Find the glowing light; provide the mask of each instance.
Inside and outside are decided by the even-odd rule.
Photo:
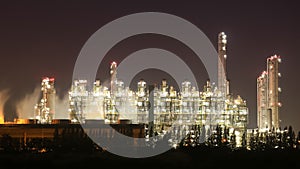
[[[17,124],[29,124],[29,120],[27,119],[14,119],[14,123]]]
[[[282,91],[280,87],[278,87],[278,91],[281,92]]]
[[[43,148],[37,152],[42,153],[44,153],[48,151],[44,148]]]
[[[240,99],[236,99],[235,101],[234,99],[234,103],[238,105],[240,105],[241,104]]]
[[[279,58],[277,59],[280,64],[281,62],[281,58]]]
[[[8,93],[9,91],[7,90],[3,90],[5,91],[0,91],[0,124],[4,124],[4,114],[3,109],[4,111],[4,105],[6,101],[7,101],[9,97]]]
[[[139,105],[137,106],[142,106],[144,104],[141,102],[136,103]]]
[[[114,60],[111,64],[111,68],[112,68],[115,67],[113,68],[117,67],[117,64]]]
[[[154,117],[154,128],[156,128],[161,125],[161,123],[169,122],[166,120],[171,120],[168,111],[173,113],[179,117],[175,123],[180,124],[189,125],[195,119],[180,118],[181,114],[194,117],[191,113],[198,113],[200,109],[194,109],[194,104],[201,105],[201,113],[205,114],[205,116],[209,115],[213,115],[217,112],[221,112],[221,114],[225,114],[225,119],[216,119],[216,122],[220,122],[225,125],[232,122],[229,122],[230,115],[238,111],[235,109],[231,109],[231,105],[235,108],[239,107],[237,116],[241,115],[241,122],[236,122],[234,127],[243,125],[247,118],[243,116],[248,114],[248,110],[244,107],[246,102],[239,97],[236,99],[227,99],[225,107],[217,107],[213,106],[218,102],[219,99],[224,99],[214,85],[209,83],[205,86],[204,91],[200,92],[188,81],[184,81],[182,84],[182,93],[177,94],[174,88],[168,85],[166,80],[163,80],[160,87],[155,88],[153,96],[154,96],[155,105],[153,105]],[[89,92],[86,88],[84,91],[72,89],[70,96],[72,100],[70,100],[70,107],[69,112],[80,113],[85,116],[88,115],[91,110],[94,112],[100,111],[104,113],[102,118],[105,123],[116,123],[117,120],[126,118],[132,120],[132,123],[139,123],[147,120],[147,112],[149,108],[148,92],[146,86],[146,82],[142,80],[138,83],[138,89],[136,93],[128,88],[124,88],[124,82],[118,81],[116,83],[116,92],[110,94],[107,87],[101,85],[105,90],[96,90],[93,88],[94,92],[98,92],[99,94],[93,97],[87,97],[87,101],[76,97],[80,96],[89,96]],[[177,141],[178,141],[176,133],[173,140],[173,135],[170,145],[175,148],[178,146]],[[196,119],[196,121],[206,125],[208,122],[206,118]],[[86,106],[83,109],[81,107],[76,107],[78,105],[95,105],[95,108],[91,109]],[[191,132],[191,138],[195,138],[197,134],[193,129],[189,131],[184,131],[187,132]],[[116,72],[116,62],[112,62],[110,66],[113,68],[112,73]],[[164,133],[168,131],[168,127],[164,127],[159,133]],[[71,122],[79,122],[82,120],[71,119]],[[239,136],[241,134],[232,129],[231,133],[235,132]],[[175,132],[184,132],[177,128]],[[188,140],[191,142],[183,145],[187,145],[196,140]],[[227,142],[230,140],[222,139],[222,142]],[[226,49],[225,44],[221,48]],[[80,108],[83,110],[81,111],[76,111]],[[146,140],[150,136],[145,136]],[[226,58],[227,54],[222,56]],[[172,104],[172,107],[166,106]],[[227,105],[229,108],[224,109]],[[189,108],[193,108],[191,112]],[[123,101],[122,97],[126,98]],[[239,145],[241,142],[239,139]]]
[[[79,80],[79,83],[87,83],[87,80]]]
[[[55,78],[50,78],[49,80],[50,82],[54,82],[55,80]]]

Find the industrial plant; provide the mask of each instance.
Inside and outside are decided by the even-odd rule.
[[[278,129],[279,129],[280,125],[279,113],[279,109],[282,105],[280,101],[279,100],[279,93],[281,92],[281,88],[279,86],[279,78],[281,77],[281,73],[279,71],[279,65],[281,62],[281,57],[276,55],[267,58],[267,70],[262,72],[262,73],[257,79],[257,115],[257,121],[258,127],[260,131],[269,130],[273,128]]]
[[[284,148],[288,147],[299,148],[300,140],[290,128],[280,129],[279,110],[280,106],[279,97],[281,89],[277,83],[281,75],[278,70],[281,57],[276,55],[267,58],[267,69],[257,79],[257,124],[258,128],[252,129],[247,128],[249,113],[246,100],[239,95],[234,95],[230,90],[230,84],[227,78],[226,64],[227,54],[227,35],[222,31],[218,36],[218,85],[208,80],[200,91],[189,81],[183,81],[180,85],[180,90],[177,90],[163,78],[160,84],[149,84],[141,78],[137,85],[137,90],[133,91],[128,87],[117,77],[118,65],[115,61],[110,64],[110,86],[103,85],[99,79],[95,80],[91,89],[88,88],[88,81],[84,79],[74,79],[69,91],[68,119],[55,119],[55,79],[51,77],[43,77],[41,84],[41,97],[34,107],[34,118],[26,120],[20,123],[5,123],[0,125],[0,133],[2,140],[9,136],[18,140],[18,147],[23,149],[34,148],[30,143],[36,139],[47,138],[49,142],[53,142],[60,145],[64,143],[64,139],[73,138],[80,140],[87,137],[89,133],[99,134],[101,139],[109,139],[114,137],[113,129],[123,134],[138,138],[145,138],[147,144],[138,146],[154,146],[160,140],[152,140],[153,135],[161,139],[166,139],[171,147],[195,147],[201,145],[216,147],[225,146],[232,149],[243,148],[254,150],[270,145],[274,148]],[[89,126],[89,124],[97,124],[90,127],[86,127],[84,132],[81,125]],[[131,146],[136,146],[136,142],[131,142]],[[107,124],[114,127],[110,129]],[[41,149],[45,151],[50,149]]]
[[[56,92],[55,90],[54,83],[55,79],[53,78],[45,77],[44,79],[43,77],[41,84],[41,88],[42,96],[39,102],[39,103],[36,104],[34,108],[35,110],[36,119],[38,123],[42,123],[43,124],[47,123],[51,123],[53,119],[53,117],[55,113],[55,96]]]
[[[137,91],[133,91],[124,86],[124,82],[120,81],[117,76],[117,62],[112,62],[110,66],[111,82],[109,87],[101,85],[100,80],[96,80],[91,91],[88,91],[87,86],[88,82],[84,79],[74,80],[73,84],[69,93],[70,99],[70,119],[72,123],[84,123],[88,120],[103,120],[104,123],[109,124],[124,122],[135,124],[145,124],[146,138],[153,134],[160,135],[170,134],[172,136],[170,142],[173,146],[179,144],[185,136],[197,127],[204,135],[205,140],[211,137],[211,133],[215,132],[217,126],[228,129],[228,137],[226,141],[230,141],[232,135],[236,136],[237,146],[241,146],[242,135],[246,135],[248,119],[248,109],[245,101],[240,95],[235,96],[229,92],[229,83],[226,77],[226,44],[227,42],[225,33],[223,32],[218,35],[219,71],[218,87],[208,80],[204,86],[202,91],[197,91],[195,86],[191,86],[191,82],[187,81],[182,82],[180,91],[176,91],[172,85],[171,87],[164,78],[160,85],[147,84],[142,78],[137,84]],[[201,132],[199,132],[193,137],[197,138],[200,137]],[[153,120],[149,117],[153,116]]]

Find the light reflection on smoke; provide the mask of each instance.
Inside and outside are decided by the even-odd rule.
[[[4,111],[4,106],[9,97],[8,92],[10,91],[7,89],[0,91],[0,124],[3,124],[4,122],[4,114],[3,109]]]
[[[40,99],[41,92],[41,88],[38,86],[37,86],[32,93],[25,95],[25,97],[20,101],[16,104],[16,108],[19,120],[20,119],[27,119],[34,118],[34,107],[37,102],[38,104],[39,97]]]
[[[19,120],[20,119],[35,119],[34,108],[37,103],[39,103],[39,102],[41,98],[41,87],[39,86],[37,86],[32,93],[25,95],[25,97],[16,104],[16,108]],[[59,119],[67,119],[69,118],[68,109],[69,104],[68,103],[68,94],[65,94],[64,97],[60,98],[57,94],[55,100],[55,113],[54,118]]]
[[[55,113],[54,118],[57,119],[69,119],[69,114],[68,110],[69,106],[69,96],[67,92],[61,99],[58,95],[56,95],[55,102]]]

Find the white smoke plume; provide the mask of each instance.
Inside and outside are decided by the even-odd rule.
[[[40,87],[36,87],[32,93],[25,95],[25,97],[20,101],[16,104],[16,108],[18,116],[18,118],[22,119],[26,119],[35,118],[34,111],[34,107],[38,102],[40,98],[41,93],[41,89]]]
[[[55,113],[54,118],[57,119],[69,119],[69,111],[68,113],[69,105],[69,97],[68,93],[66,94],[61,98],[60,99],[58,95],[56,95],[55,104]]]
[[[9,97],[8,92],[10,91],[7,89],[0,91],[0,124],[3,124],[4,122],[4,112],[3,112],[4,110],[4,106]]]
[[[34,119],[36,115],[34,114],[35,110],[34,109],[35,105],[39,103],[41,98],[41,87],[39,86],[37,86],[32,93],[28,94],[21,100],[16,104],[16,109],[18,114],[18,118],[21,119]],[[57,119],[68,119],[69,117],[68,110],[69,106],[68,99],[68,93],[62,98],[60,98],[56,93],[55,104],[55,113],[54,118]]]

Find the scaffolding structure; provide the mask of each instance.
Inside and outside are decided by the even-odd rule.
[[[55,105],[56,91],[54,85],[55,78],[44,77],[42,80],[41,85],[41,98],[39,102],[35,105],[34,109],[36,118],[38,123],[45,124],[50,124],[54,118],[55,112]]]
[[[103,119],[108,124],[120,123],[124,119],[131,123],[144,124],[148,137],[154,135],[162,135],[171,134],[170,144],[175,145],[179,144],[185,136],[189,134],[194,138],[198,138],[198,141],[207,139],[220,128],[224,128],[229,129],[228,134],[240,137],[246,132],[248,121],[248,110],[246,102],[240,95],[234,96],[229,92],[229,82],[226,76],[226,46],[227,42],[225,33],[221,32],[218,37],[219,61],[218,59],[219,69],[219,73],[218,86],[208,80],[201,91],[198,91],[196,87],[192,85],[190,81],[183,81],[178,92],[173,86],[169,85],[166,79],[163,79],[159,85],[151,85],[151,89],[142,78],[137,84],[137,90],[133,91],[123,85],[125,83],[117,78],[117,62],[112,62],[110,66],[110,89],[102,85],[100,81],[96,81],[92,91],[86,91],[86,80],[75,81],[70,91],[70,116],[72,122],[84,122],[86,117]],[[98,105],[97,109],[93,110],[94,115],[91,115],[91,105]],[[242,143],[237,141],[239,147]],[[202,134],[201,139],[199,139],[201,132]],[[84,82],[81,85],[80,81]]]
[[[279,63],[281,63],[281,57],[276,55],[272,56],[267,58],[267,70],[262,73],[257,79],[257,122],[259,131],[272,130],[274,127],[276,130],[280,127],[279,110],[279,109],[282,105],[279,100],[279,93],[281,92],[281,88],[279,86],[279,79],[281,75],[279,71]]]

